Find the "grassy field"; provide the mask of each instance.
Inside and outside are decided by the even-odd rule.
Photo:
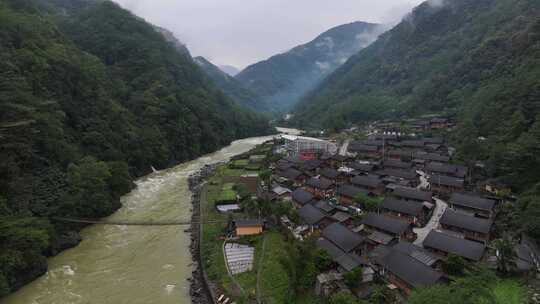
[[[517,281],[513,280],[504,280],[494,285],[493,292],[495,296],[495,303],[500,304],[520,304],[527,303],[527,295],[525,287]]]

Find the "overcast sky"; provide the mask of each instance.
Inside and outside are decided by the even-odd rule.
[[[395,22],[424,0],[113,0],[152,23],[169,29],[186,45],[194,56],[203,56],[218,65],[228,64],[241,68],[311,40],[321,33],[334,26],[355,21],[364,21],[378,23],[390,23]]]

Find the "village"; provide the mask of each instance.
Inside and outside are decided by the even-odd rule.
[[[329,261],[318,272],[306,303],[327,303],[313,300],[329,298],[338,293],[346,293],[367,301],[377,292],[385,294],[383,303],[404,303],[414,289],[452,282],[456,267],[478,267],[507,272],[521,278],[535,278],[540,268],[539,260],[540,252],[536,244],[525,235],[506,232],[498,222],[505,222],[504,205],[513,203],[514,198],[504,185],[481,179],[481,164],[465,165],[454,160],[455,150],[448,141],[447,135],[454,125],[449,119],[437,117],[403,122],[385,122],[349,129],[337,135],[324,138],[302,136],[298,134],[283,134],[247,153],[234,158],[227,164],[222,165],[208,182],[207,195],[201,214],[207,220],[224,220],[227,225],[205,224],[202,248],[203,263],[216,290],[216,303],[286,303],[286,286],[275,286],[276,281],[261,283],[276,268],[288,240],[303,242],[314,240],[320,255]],[[269,300],[273,297],[282,297],[283,301]],[[266,243],[273,238],[274,244]]]

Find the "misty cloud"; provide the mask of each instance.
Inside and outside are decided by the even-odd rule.
[[[335,26],[355,21],[363,21],[376,23],[395,24],[408,12],[423,0],[342,0],[338,1],[318,0],[194,0],[114,0],[127,9],[150,22],[171,30],[189,49],[194,56],[203,56],[214,63],[220,65],[227,64],[241,68],[312,40],[321,33]],[[372,40],[381,33],[377,33]]]

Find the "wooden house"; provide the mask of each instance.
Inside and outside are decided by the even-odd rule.
[[[374,213],[369,213],[362,218],[362,223],[366,229],[372,231],[376,230],[390,235],[394,237],[398,240],[415,240],[415,234],[413,231],[411,226],[408,221],[380,214]]]
[[[324,199],[328,198],[332,196],[334,192],[335,184],[331,181],[324,178],[311,178],[305,183],[306,190],[313,194],[316,198],[323,199]]]
[[[438,231],[432,230],[427,236],[423,242],[423,247],[433,253],[446,258],[450,253],[471,261],[479,261],[483,258],[486,248],[485,244],[465,239]]]
[[[495,214],[495,206],[496,202],[494,200],[483,198],[474,194],[470,193],[453,193],[448,203],[450,208],[457,210],[461,212],[465,212],[470,213],[478,217],[487,218],[493,218]]]
[[[405,220],[414,226],[418,226],[422,227],[426,224],[428,220],[429,210],[425,207],[423,203],[412,201],[408,201],[396,199],[391,197],[387,197],[382,203],[379,208],[381,213],[393,217],[400,218]]]
[[[490,219],[479,218],[454,211],[455,210],[447,209],[440,220],[440,226],[444,229],[462,234],[467,239],[482,242],[487,242],[490,238],[490,232],[494,221]]]
[[[385,187],[382,181],[376,176],[363,176],[359,175],[352,178],[351,182],[354,186],[359,188],[364,189],[375,195],[381,195],[385,192]]]
[[[363,189],[350,185],[343,185],[338,187],[337,192],[338,197],[340,205],[345,205],[345,206],[354,204],[354,200],[356,196],[360,193],[366,194],[366,195],[370,193],[367,190]]]

